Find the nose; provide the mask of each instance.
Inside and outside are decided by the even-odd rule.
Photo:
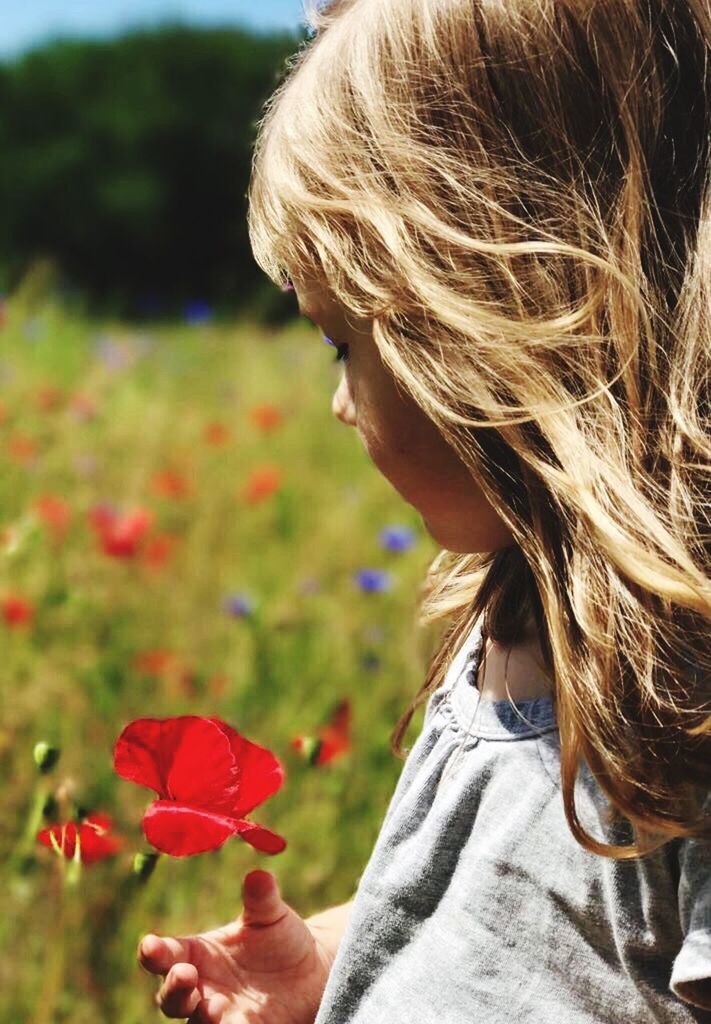
[[[356,426],[355,406],[352,398],[347,380],[346,372],[343,371],[339,384],[333,396],[332,403],[332,411],[335,417],[348,426]]]

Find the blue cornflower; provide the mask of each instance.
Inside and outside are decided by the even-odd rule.
[[[198,326],[209,322],[213,318],[214,312],[212,308],[207,302],[200,300],[192,300],[185,305],[184,312],[184,317],[187,324],[191,326]]]
[[[408,527],[395,525],[384,528],[380,534],[380,541],[382,546],[387,550],[391,552],[403,552],[412,547],[415,542],[415,532]]]
[[[381,666],[381,660],[378,654],[373,651],[366,651],[361,654],[360,659],[360,666],[367,671],[375,671]]]
[[[361,590],[367,593],[383,592],[390,589],[392,581],[390,573],[384,570],[374,569],[363,569],[354,574],[354,581],[360,586]]]
[[[244,593],[235,593],[228,596],[224,601],[223,606],[226,612],[234,618],[245,618],[251,615],[254,610],[254,602],[249,596]]]

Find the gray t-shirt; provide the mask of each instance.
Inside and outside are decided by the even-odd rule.
[[[479,622],[455,658],[441,687],[429,697],[423,728],[404,765],[368,865],[360,879],[350,919],[324,993],[315,1024],[619,1024],[711,1022],[711,844],[676,839],[645,858],[618,862],[585,851],[571,836],[563,811],[560,786],[559,739],[551,699],[518,702],[480,700],[474,679],[483,644]],[[594,836],[608,842],[629,842],[628,825],[606,821],[607,800],[586,768],[576,790],[580,820]]]

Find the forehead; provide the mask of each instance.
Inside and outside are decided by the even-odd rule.
[[[292,281],[294,285],[300,312],[328,333],[343,339],[370,335],[372,331],[372,322],[358,317],[348,311],[332,294],[326,285],[319,281],[294,278]]]
[[[328,290],[324,284],[314,279],[305,279],[293,278],[292,282],[294,286],[300,311],[314,319],[326,313],[332,313],[338,308],[332,297],[328,294]]]

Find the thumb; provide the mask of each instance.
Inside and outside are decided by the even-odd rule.
[[[254,870],[246,875],[243,881],[242,892],[243,907],[242,916],[242,924],[253,926],[267,926],[275,923],[285,915],[289,909],[282,898],[276,877],[266,870]]]

